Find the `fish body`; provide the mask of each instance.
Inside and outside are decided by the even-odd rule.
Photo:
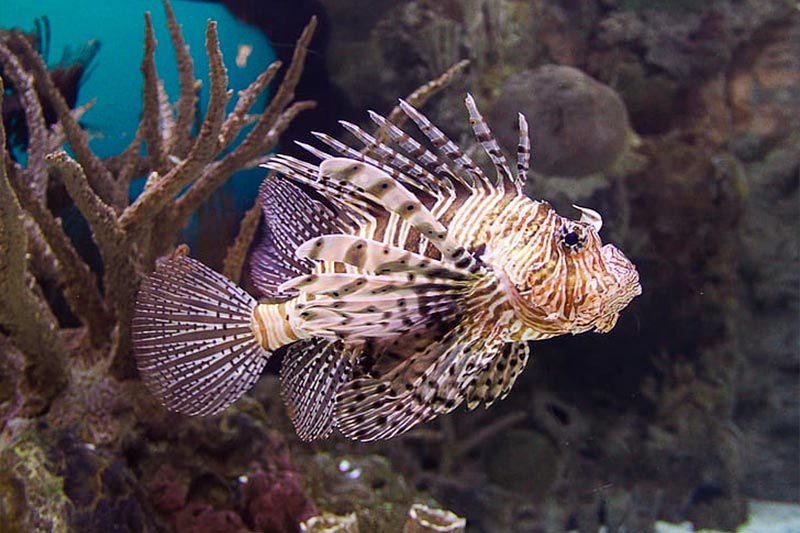
[[[524,194],[530,151],[525,118],[519,115],[520,133],[516,172],[512,171],[470,96],[466,101],[474,133],[494,164],[496,176],[491,178],[424,116],[403,101],[400,106],[431,142],[432,151],[376,113],[370,116],[393,146],[346,122],[342,125],[364,145],[360,151],[322,134],[316,135],[334,154],[303,145],[322,162],[314,165],[288,156],[276,155],[264,166],[276,172],[267,178],[259,191],[266,224],[250,265],[254,283],[269,301],[260,303],[225,278],[187,256],[162,262],[140,290],[133,325],[136,362],[146,384],[169,408],[187,414],[212,414],[227,407],[255,383],[270,353],[287,345],[281,372],[282,393],[299,436],[308,440],[324,437],[337,427],[348,438],[366,441],[390,438],[461,405],[489,405],[507,394],[529,358],[529,341],[594,330],[604,332],[612,329],[622,309],[641,291],[635,266],[617,248],[600,240],[601,216],[583,207],[578,221],[560,216],[547,202],[532,200]]]

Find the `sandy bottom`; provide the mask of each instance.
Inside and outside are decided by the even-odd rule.
[[[736,533],[800,533],[800,504],[795,504],[759,501],[750,501],[750,518],[748,522],[738,529]],[[695,530],[690,523],[678,524],[671,524],[660,522],[656,528],[657,533],[673,533],[694,532]],[[698,532],[717,533],[716,531],[703,529]]]

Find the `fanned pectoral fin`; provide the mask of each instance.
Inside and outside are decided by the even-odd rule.
[[[351,235],[331,234],[317,237],[302,244],[295,251],[298,258],[342,263],[357,267],[365,271],[377,274],[388,274],[402,272],[409,273],[413,276],[421,276],[459,281],[475,279],[475,275],[441,261],[394,246],[373,240]]]
[[[352,369],[353,354],[340,343],[322,339],[312,339],[291,344],[285,353],[280,374],[283,397],[298,435],[301,439],[309,441],[328,436],[334,427],[334,413],[338,389],[349,379]]]
[[[153,274],[144,281],[137,298],[132,326],[134,352],[139,371],[145,384],[169,409],[188,415],[207,415],[219,412],[235,401],[255,384],[270,354],[260,347],[250,326],[254,299],[226,278],[198,262],[187,257],[179,257],[162,262]]]
[[[290,254],[302,243],[323,234],[340,233],[348,233],[354,230],[354,223],[322,203],[313,199],[297,186],[285,179],[274,177],[266,178],[259,190],[259,196],[265,221],[275,237],[276,243],[285,254]]]
[[[431,343],[419,353],[410,354],[407,360],[381,378],[363,377],[354,379],[342,388],[337,404],[336,413],[337,426],[346,437],[361,441],[371,441],[391,438],[407,431],[419,424],[451,411],[463,402],[465,390],[484,362],[494,357],[500,348],[500,342],[487,342],[481,338],[471,338],[463,328],[455,328],[440,340]]]
[[[297,303],[292,310],[292,320],[295,327],[304,330],[310,336],[337,337],[351,344],[363,340],[397,334],[450,320],[459,314],[468,285],[459,281],[424,278],[409,278],[402,274],[383,275],[347,274],[332,273],[328,274],[315,274],[298,278],[290,287],[296,287],[309,297],[306,301]]]
[[[317,335],[332,336],[351,342],[384,337],[403,333],[429,324],[440,323],[455,316],[458,312],[460,296],[454,295],[416,296],[418,295],[396,296],[387,293],[382,299],[372,298],[356,300],[316,300],[298,307],[302,328]]]
[[[283,292],[277,288],[284,282],[313,269],[313,263],[295,255],[295,251],[302,243],[324,234],[347,232],[352,230],[345,217],[335,213],[332,209],[313,199],[297,186],[286,180],[270,176],[262,184],[258,191],[264,219],[257,242],[250,257],[250,272],[254,285],[266,296],[272,298],[283,298],[294,295],[293,291]]]
[[[509,393],[517,378],[524,368],[529,358],[530,348],[527,342],[514,342],[505,344],[497,356],[492,360],[487,369],[481,372],[469,386],[467,392],[467,405],[471,410],[483,402],[487,408],[499,398],[503,399]]]

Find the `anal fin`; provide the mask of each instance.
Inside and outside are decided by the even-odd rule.
[[[281,382],[281,392],[298,435],[302,440],[311,441],[328,436],[334,428],[334,414],[338,389],[348,380],[352,370],[353,353],[339,342],[322,339],[311,339],[297,342],[289,346],[285,354],[280,374]]]

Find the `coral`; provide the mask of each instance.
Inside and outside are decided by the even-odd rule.
[[[430,507],[424,504],[416,503],[409,508],[406,521],[402,529],[403,533],[447,532],[462,533],[465,529],[466,521],[462,518],[449,511]],[[344,516],[340,516],[328,513],[312,517],[299,526],[302,532],[319,533],[327,532],[332,533],[358,533],[359,529],[358,515],[354,513]]]
[[[309,481],[309,493],[321,508],[338,515],[353,513],[357,516],[359,529],[363,531],[400,531],[405,523],[408,509],[413,503],[421,501],[432,506],[438,506],[435,501],[420,494],[407,484],[403,476],[392,468],[392,464],[384,457],[377,455],[353,455],[318,453],[313,456],[313,469],[307,468],[306,475]]]
[[[57,334],[55,319],[46,304],[32,288],[26,262],[28,238],[24,225],[23,211],[14,193],[7,175],[7,156],[4,130],[0,129],[0,201],[0,321],[14,345],[26,355],[24,367],[19,375],[25,401],[22,414],[34,414],[44,409],[49,401],[65,384],[63,372],[65,360],[63,346]],[[5,91],[0,80],[0,93]]]
[[[249,475],[248,479],[243,488],[244,505],[246,512],[245,518],[257,531],[276,532],[288,531],[296,529],[298,524],[313,516],[317,515],[318,511],[316,507],[306,494],[302,486],[301,478],[297,473],[289,471],[275,472],[257,471]]]
[[[103,162],[89,148],[88,137],[38,54],[22,33],[4,33],[0,45],[4,76],[12,81],[22,103],[30,139],[26,166],[10,161],[5,149],[0,157],[3,216],[2,269],[0,321],[17,347],[27,356],[23,375],[29,389],[40,389],[52,397],[65,384],[64,359],[65,349],[56,332],[56,323],[29,272],[53,272],[71,310],[81,321],[94,348],[106,346],[113,372],[119,379],[132,376],[129,331],[133,302],[142,276],[152,268],[156,257],[168,251],[191,214],[235,171],[257,165],[295,115],[314,104],[305,101],[292,104],[293,90],[301,72],[306,47],[314,28],[313,20],[301,37],[292,62],[271,101],[238,145],[231,144],[248,122],[245,118],[256,98],[272,80],[281,65],[273,64],[241,93],[230,115],[224,111],[229,98],[226,72],[218,45],[215,22],[209,22],[206,33],[211,82],[209,101],[198,133],[194,132],[198,83],[193,74],[193,63],[169,3],[165,2],[171,39],[176,50],[181,94],[173,105],[164,93],[153,60],[156,45],[149,16],[145,17],[144,91],[143,118],[133,143],[120,155]],[[103,261],[102,280],[82,260],[44,201],[48,182],[62,181],[70,197],[87,221]],[[129,206],[127,191],[130,180],[142,174],[150,174],[144,192]],[[38,262],[58,265],[56,269],[25,263],[28,249],[40,251],[32,255]],[[53,108],[58,122],[49,129],[43,115],[44,107]],[[58,148],[64,140],[71,146],[75,159]],[[43,396],[32,410],[43,410],[49,398]],[[36,393],[26,395],[33,404]]]
[[[231,510],[218,510],[207,504],[200,502],[195,502],[186,507],[179,512],[175,521],[175,533],[244,533],[248,531],[239,515]]]
[[[343,516],[336,515],[329,513],[322,513],[324,514],[312,517],[300,524],[300,529],[302,532],[315,533],[358,533],[359,530],[358,525],[357,515],[353,513]]]
[[[218,419],[225,427],[204,420],[179,423],[144,392],[135,375],[129,336],[132,308],[139,283],[159,256],[170,252],[189,217],[233,172],[258,165],[294,117],[314,103],[292,101],[315,23],[312,19],[301,36],[281,83],[273,83],[281,66],[276,61],[240,93],[229,114],[225,111],[231,94],[213,20],[206,27],[206,50],[210,66],[209,101],[196,132],[199,83],[193,75],[193,63],[169,2],[163,2],[178,66],[180,95],[171,102],[154,67],[155,39],[149,14],[145,16],[143,116],[134,140],[122,154],[101,161],[89,148],[89,135],[77,121],[86,108],[75,109],[31,41],[19,32],[0,33],[1,83],[12,84],[29,136],[25,164],[9,157],[4,128],[0,128],[0,386],[0,449],[2,500],[10,521],[3,526],[20,531],[158,530],[171,524],[178,529],[229,527],[244,531],[244,515],[259,523],[270,520],[263,510],[235,508],[227,484],[249,474],[275,476],[286,495],[304,493],[278,436],[265,434],[263,411]],[[48,194],[61,187],[87,223],[102,260],[100,269],[84,260],[60,223],[61,207],[48,202]],[[61,296],[80,327],[61,327],[55,313]],[[127,193],[131,180],[148,175],[144,192],[130,204]],[[273,82],[272,99],[261,114],[251,114],[255,100]],[[257,220],[244,220],[239,254],[246,249]],[[248,490],[249,501],[258,502],[270,491],[252,484]],[[299,515],[290,529],[316,511]],[[253,435],[253,447],[240,445]],[[241,266],[230,273],[239,278]]]
[[[41,532],[66,530],[73,505],[62,491],[63,478],[54,471],[55,469],[47,457],[47,449],[31,429],[31,427],[16,427],[14,433],[0,452],[0,498],[2,502],[4,528],[11,532],[23,532],[32,531]]]
[[[134,476],[121,460],[107,451],[86,444],[69,431],[42,428],[33,423],[20,422],[12,431],[0,452],[1,475],[0,482],[4,503],[4,516],[15,517],[15,522],[3,524],[13,531],[61,531],[101,531],[113,524],[117,531],[131,531],[154,530],[154,523],[140,493]]]
[[[188,473],[179,471],[169,464],[162,464],[157,467],[155,472],[145,485],[155,508],[162,512],[169,513],[183,509],[186,505],[187,497],[189,491],[191,479]],[[187,510],[191,514],[195,513]]]
[[[0,420],[7,420],[17,417],[22,410],[24,402],[24,392],[21,388],[18,376],[23,372],[25,361],[24,355],[19,351],[5,334],[0,334],[0,353],[4,353],[4,357],[0,358]]]
[[[32,111],[29,100],[32,96],[25,87],[27,83],[20,85],[17,76],[20,71],[18,65],[10,65],[17,59],[12,57],[8,48],[4,46],[0,51],[2,58],[0,65],[0,75],[6,79],[8,85],[5,104],[2,109],[3,123],[7,133],[9,146],[23,150],[27,150],[29,143],[29,134],[42,135],[42,130],[28,131],[26,115]],[[99,42],[91,40],[76,50],[66,49],[60,63],[49,69],[55,85],[71,109],[75,107],[80,87],[91,64],[99,49]],[[24,33],[17,29],[6,30],[0,28],[0,40],[7,42],[16,54],[20,47],[13,45],[23,39],[33,47],[47,60],[50,43],[50,29],[48,17],[43,17],[36,20],[36,32]],[[49,127],[57,120],[55,111],[45,104],[41,110],[43,117]],[[40,144],[42,139],[34,139],[34,144]],[[4,68],[4,64],[9,64],[12,68]],[[9,34],[15,34],[9,39]]]
[[[236,170],[256,166],[294,116],[313,105],[309,102],[291,103],[314,22],[304,32],[291,65],[269,104],[239,145],[231,144],[247,123],[245,117],[256,98],[273,79],[280,65],[272,65],[241,93],[230,115],[225,110],[229,97],[226,71],[218,45],[215,22],[209,22],[206,33],[206,52],[209,58],[211,86],[208,104],[198,134],[193,133],[198,84],[193,75],[193,64],[170,6],[165,2],[170,33],[177,57],[181,93],[173,108],[162,89],[153,58],[156,45],[149,16],[145,16],[145,33],[143,119],[132,145],[117,157],[103,162],[90,151],[87,133],[81,128],[40,57],[26,39],[14,33],[5,35],[0,49],[5,71],[23,100],[30,139],[28,165],[8,164],[10,185],[15,193],[2,195],[9,204],[4,213],[12,214],[20,204],[37,226],[60,268],[62,289],[73,312],[81,319],[95,345],[107,341],[113,326],[112,369],[118,377],[131,376],[129,328],[134,298],[143,274],[152,269],[155,258],[167,252],[191,214]],[[28,184],[40,184],[59,177],[89,225],[103,261],[103,278],[100,283],[80,260],[44,205],[43,187],[28,188]],[[18,287],[25,277],[19,260],[5,279],[14,296],[2,299],[26,308],[8,312],[5,322],[13,323],[14,316],[40,316],[33,301]],[[42,106],[51,105],[76,159],[55,149],[42,116]],[[14,331],[13,338],[31,360],[47,351],[30,344],[43,337],[32,332],[53,330],[30,321],[30,331]],[[129,206],[126,192],[130,180],[142,174],[150,174],[145,191]],[[22,252],[28,248],[20,229],[9,225],[10,246]],[[48,357],[51,369],[58,357]],[[140,144],[146,146],[146,154],[140,154]],[[57,347],[57,340],[47,344]]]
[[[77,432],[80,438],[93,445],[100,446],[115,445],[122,436],[128,433],[135,423],[134,413],[129,400],[136,398],[135,391],[138,386],[129,381],[121,382],[110,376],[99,372],[96,366],[83,367],[78,363],[71,366],[68,372],[69,387],[53,401],[45,418],[52,426],[60,428],[70,428]],[[75,406],[82,406],[79,411]]]
[[[181,417],[163,412],[144,421],[129,438],[134,437],[128,453],[133,469],[138,471],[143,500],[156,511],[162,529],[169,523],[178,531],[296,531],[301,521],[318,513],[317,509],[305,490],[305,478],[296,470],[285,441],[279,432],[270,428],[267,414],[256,402],[246,400],[238,403],[221,416],[207,419]]]
[[[403,533],[448,532],[457,533],[461,533],[465,530],[466,522],[464,518],[459,517],[450,511],[431,508],[423,504],[415,504],[410,508],[408,519],[403,529]]]

